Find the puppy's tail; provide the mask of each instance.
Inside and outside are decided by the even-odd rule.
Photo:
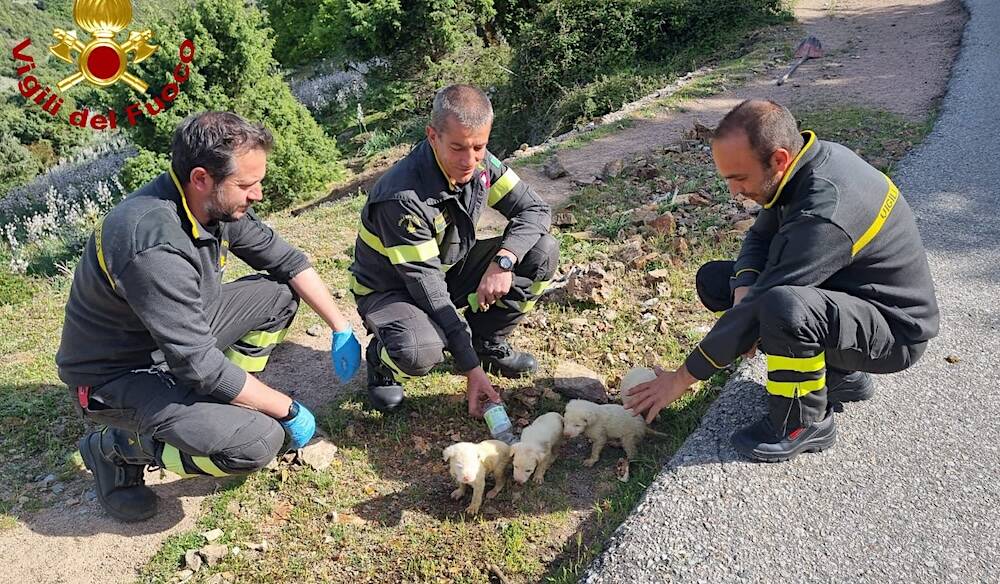
[[[652,435],[661,438],[669,438],[671,437],[667,434],[653,430],[647,426],[645,431],[647,435]]]

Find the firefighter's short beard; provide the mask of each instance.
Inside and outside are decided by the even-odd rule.
[[[229,208],[226,207],[223,188],[221,183],[216,183],[210,196],[207,203],[207,211],[212,221],[229,222],[233,222],[237,221],[236,212],[240,210],[241,205],[236,205]]]

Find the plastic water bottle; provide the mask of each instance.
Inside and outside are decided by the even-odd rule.
[[[493,438],[504,442],[508,444],[515,444],[519,439],[513,434],[513,426],[505,409],[502,403],[498,402],[488,402],[483,414],[490,433]]]

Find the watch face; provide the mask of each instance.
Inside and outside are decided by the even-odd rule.
[[[496,262],[502,269],[507,270],[511,270],[513,267],[513,260],[506,256],[496,256]]]

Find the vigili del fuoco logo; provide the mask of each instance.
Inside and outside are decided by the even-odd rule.
[[[119,44],[117,37],[132,23],[132,3],[127,0],[74,0],[73,5],[73,18],[77,27],[90,35],[89,40],[82,39],[76,30],[53,29],[53,36],[57,42],[48,49],[57,58],[76,66],[77,70],[57,83],[56,90],[41,84],[31,72],[38,66],[33,57],[25,51],[31,46],[31,38],[26,38],[13,48],[13,57],[17,66],[18,90],[30,106],[32,101],[52,116],[56,116],[64,102],[63,94],[81,82],[102,88],[122,82],[140,94],[148,94],[149,85],[130,71],[128,66],[145,61],[161,47],[149,42],[154,39],[152,30],[129,31],[126,39]],[[190,66],[195,56],[195,45],[190,39],[184,39],[179,48],[179,61],[172,73],[172,80],[147,102],[127,104],[122,116],[132,126],[136,125],[140,116],[154,116],[166,110],[181,91],[181,85],[190,77]],[[68,118],[71,125],[101,130],[118,128],[119,118],[117,111],[109,110],[107,115],[92,113],[85,107],[71,113]]]

